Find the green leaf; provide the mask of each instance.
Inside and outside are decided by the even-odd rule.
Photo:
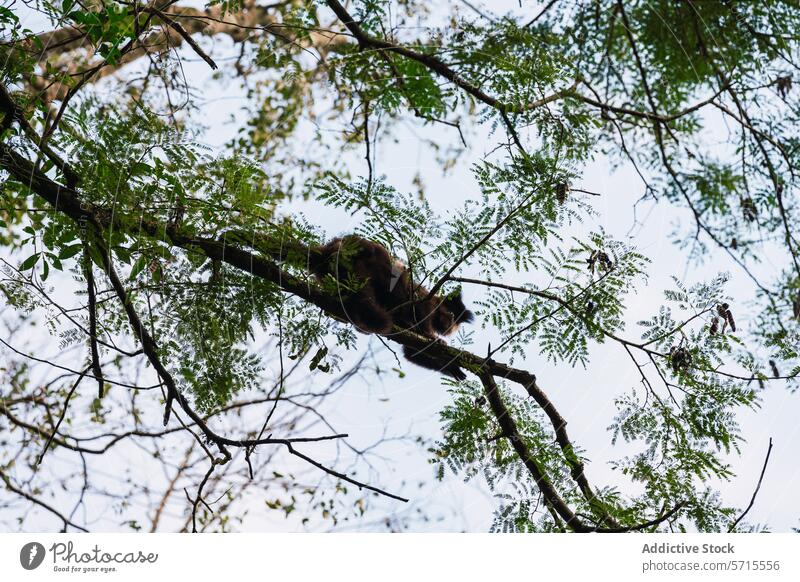
[[[32,269],[38,261],[40,257],[40,253],[35,253],[23,261],[19,268],[20,271],[26,271]]]
[[[146,255],[141,255],[135,262],[132,267],[129,277],[129,280],[134,280],[144,269],[148,263],[149,259]]]
[[[68,246],[64,247],[60,250],[58,255],[59,259],[64,260],[71,258],[77,254],[82,251],[83,245],[81,244],[75,244]]]

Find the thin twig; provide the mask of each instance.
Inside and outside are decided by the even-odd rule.
[[[754,504],[759,491],[760,490],[773,446],[772,438],[770,436],[768,448],[760,475],[757,484],[750,501],[746,509],[742,513],[731,525],[728,531],[731,533],[752,508]]]
[[[38,467],[49,448],[66,414],[70,400],[82,380],[91,368],[91,365],[81,372],[68,393],[62,410],[60,416],[46,442],[44,447],[37,460],[34,466]]]
[[[0,477],[4,482],[9,490],[39,506],[45,509],[60,519],[64,525],[63,532],[65,532],[68,525],[78,530],[89,533],[89,530],[76,524],[57,510],[45,502],[26,492],[13,485],[8,477],[4,472],[0,470]]]
[[[144,12],[149,12],[155,14],[168,25],[172,28],[185,40],[198,56],[200,56],[211,68],[215,70],[218,68],[217,64],[213,61],[209,55],[205,53],[202,49],[186,30],[177,22],[161,11],[156,8],[143,9]]]

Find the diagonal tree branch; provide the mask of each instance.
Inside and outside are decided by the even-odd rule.
[[[193,51],[205,61],[212,69],[216,70],[218,66],[211,58],[197,43],[185,29],[178,22],[174,20],[168,15],[156,8],[145,10],[154,13],[163,21],[179,34],[182,39],[191,47]]]
[[[747,507],[729,527],[728,532],[733,532],[738,524],[742,521],[752,508],[754,504],[762,484],[763,479],[768,465],[772,449],[773,449],[773,442],[771,437],[770,437],[767,451],[761,472],[757,484],[750,501]]]
[[[593,529],[584,523],[567,504],[557,491],[535,457],[530,451],[503,401],[498,387],[492,375],[488,371],[480,374],[487,400],[501,428],[502,435],[510,440],[512,446],[517,454],[533,477],[546,502],[564,521],[569,528],[577,532],[589,532]]]

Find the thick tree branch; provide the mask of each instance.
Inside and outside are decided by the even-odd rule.
[[[297,41],[287,36],[286,31],[289,27],[281,23],[274,12],[269,7],[252,5],[243,10],[227,13],[221,5],[207,7],[203,10],[182,6],[159,7],[158,12],[166,26],[155,30],[146,31],[140,38],[138,44],[126,53],[113,65],[106,64],[91,77],[90,82],[95,82],[118,71],[128,65],[147,55],[153,55],[180,48],[185,43],[190,44],[193,50],[211,65],[210,59],[192,37],[199,34],[208,37],[224,34],[235,43],[256,42],[266,34],[304,48],[313,48],[323,55],[347,43],[347,39],[340,35],[314,30],[308,32],[307,40]],[[42,63],[47,62],[55,69],[72,76],[78,75],[95,67],[104,61],[94,59],[91,45],[84,30],[78,27],[69,26],[53,31],[39,34],[36,40],[22,41],[15,44],[14,49],[32,54]],[[63,99],[69,90],[68,86],[47,77],[31,77],[29,81],[33,88],[43,93],[46,102]]]
[[[502,435],[509,439],[513,448],[532,476],[543,496],[547,505],[553,509],[564,521],[569,528],[577,532],[589,532],[593,529],[584,523],[567,504],[559,494],[541,466],[529,449],[504,403],[498,387],[490,372],[482,372],[480,376],[489,405],[500,426]]]
[[[96,291],[92,264],[90,256],[89,245],[88,241],[83,240],[83,268],[87,286],[88,305],[87,308],[89,312],[89,328],[88,332],[90,344],[91,364],[91,368],[98,384],[98,397],[102,398],[104,394],[104,382],[100,360],[98,344]]]

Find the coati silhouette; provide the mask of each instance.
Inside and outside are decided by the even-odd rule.
[[[435,295],[428,299],[429,291],[422,287],[414,284],[410,270],[400,261],[394,258],[383,245],[356,235],[348,235],[331,240],[327,244],[311,248],[308,255],[310,271],[322,282],[330,277],[335,278],[346,317],[361,331],[366,333],[389,334],[394,325],[417,333],[433,340],[453,334],[461,323],[473,322],[474,314],[465,307],[460,290],[445,296]],[[441,372],[458,380],[466,379],[464,372],[451,361],[445,361],[405,345],[403,352],[406,359],[420,366]]]

